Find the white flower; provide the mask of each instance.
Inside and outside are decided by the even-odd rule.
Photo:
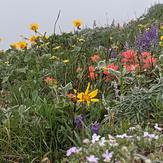
[[[101,136],[97,135],[98,134],[93,134],[92,136],[92,140],[91,141],[93,144],[99,141],[99,140]]]
[[[98,158],[93,155],[89,155],[91,156],[86,157],[87,161],[93,163],[98,163],[99,158]]]
[[[158,127],[158,126],[157,122],[154,127],[156,130],[161,131],[163,130],[163,128]]]
[[[148,132],[144,132],[144,136],[145,138],[154,139],[158,139],[158,136],[154,134],[149,134]]]
[[[77,149],[77,147],[73,147],[71,148],[68,150],[67,151],[66,157],[67,156],[71,156],[71,155],[76,153],[80,150]]]
[[[100,141],[99,142],[100,147],[101,146],[105,146],[105,141],[106,143],[105,137],[102,137]]]
[[[113,152],[110,152],[109,154],[108,150],[102,155],[104,158],[104,162],[110,162],[113,155]]]

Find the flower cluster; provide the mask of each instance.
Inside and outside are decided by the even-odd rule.
[[[152,27],[145,30],[144,33],[138,36],[136,41],[138,49],[141,51],[139,52],[144,52],[150,50],[151,47],[156,47],[158,44],[158,29],[157,25],[152,25]]]
[[[94,134],[92,135],[91,139],[84,139],[83,142],[83,146],[79,148],[77,147],[73,147],[68,150],[67,151],[67,161],[71,163],[78,159],[78,161],[94,163],[103,162],[122,162],[120,161],[126,162],[130,162],[132,158],[133,161],[137,160],[137,161],[142,159],[142,157],[139,158],[137,154],[140,154],[140,151],[135,150],[133,153],[133,149],[137,149],[137,147],[142,148],[141,150],[144,151],[148,151],[150,154],[150,148],[152,148],[152,153],[157,153],[161,148],[160,144],[163,140],[163,136],[161,132],[160,127],[158,127],[158,124],[155,124],[154,128],[155,127],[160,129],[156,131],[153,130],[153,133],[143,129],[142,128],[137,126],[133,127],[130,127],[127,131],[127,133],[124,133],[119,135],[111,136],[113,135],[108,135],[108,137],[101,137],[100,135]],[[145,157],[148,161],[153,162],[151,161],[155,158],[149,156]],[[155,147],[153,147],[153,143],[155,143]]]
[[[136,70],[140,68],[140,67],[144,70],[146,70],[152,68],[156,63],[157,59],[150,54],[152,53],[146,52],[142,52],[140,56],[137,55],[135,51],[131,50],[127,50],[127,51],[122,53],[122,57],[121,62],[125,68],[126,68],[127,72],[131,72]]]

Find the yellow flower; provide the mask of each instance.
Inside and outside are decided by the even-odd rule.
[[[163,42],[159,42],[159,44],[162,48],[163,46]]]
[[[163,23],[160,24],[160,29],[163,30]]]
[[[163,36],[162,37],[161,35],[160,40],[163,41]]]
[[[73,21],[73,25],[79,29],[82,24],[81,20],[77,19]]]
[[[26,49],[27,47],[27,43],[25,41],[22,41],[18,42],[18,47],[21,49]]]
[[[18,49],[19,47],[18,43],[12,43],[11,42],[10,47],[14,49]]]
[[[30,37],[29,40],[32,44],[35,44],[37,41],[39,37],[34,35]]]
[[[77,92],[75,89],[74,92],[77,93],[77,99],[78,98],[77,102],[82,102],[87,103],[88,107],[89,106],[91,102],[99,102],[99,99],[93,97],[96,97],[98,92],[98,89],[95,90],[89,93],[90,83],[90,81],[88,84],[85,92],[78,93]]]
[[[63,64],[64,62],[65,64],[69,62],[69,60],[63,60]]]
[[[39,26],[39,24],[35,23],[31,24],[30,23],[30,28],[31,30],[36,32],[38,30]]]

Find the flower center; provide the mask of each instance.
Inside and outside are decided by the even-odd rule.
[[[84,102],[85,101],[90,101],[91,100],[89,95],[87,94],[83,94],[82,98]]]

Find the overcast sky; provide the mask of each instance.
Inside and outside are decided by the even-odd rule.
[[[45,32],[46,31],[49,35],[53,30],[53,25],[57,15],[58,11],[61,10],[61,15],[58,23],[63,31],[69,31],[73,30],[72,23],[73,19],[81,19],[88,27],[92,27],[93,22],[95,19],[98,25],[102,25],[106,24],[108,19],[109,24],[114,18],[118,22],[128,21],[133,18],[138,17],[147,10],[146,9],[157,2],[163,3],[163,0],[0,0],[0,38],[3,38],[3,40],[0,44],[0,49],[6,49],[10,43],[15,42],[21,40],[20,35],[30,36],[32,33],[29,29],[29,24],[35,22],[40,24],[40,32]]]

